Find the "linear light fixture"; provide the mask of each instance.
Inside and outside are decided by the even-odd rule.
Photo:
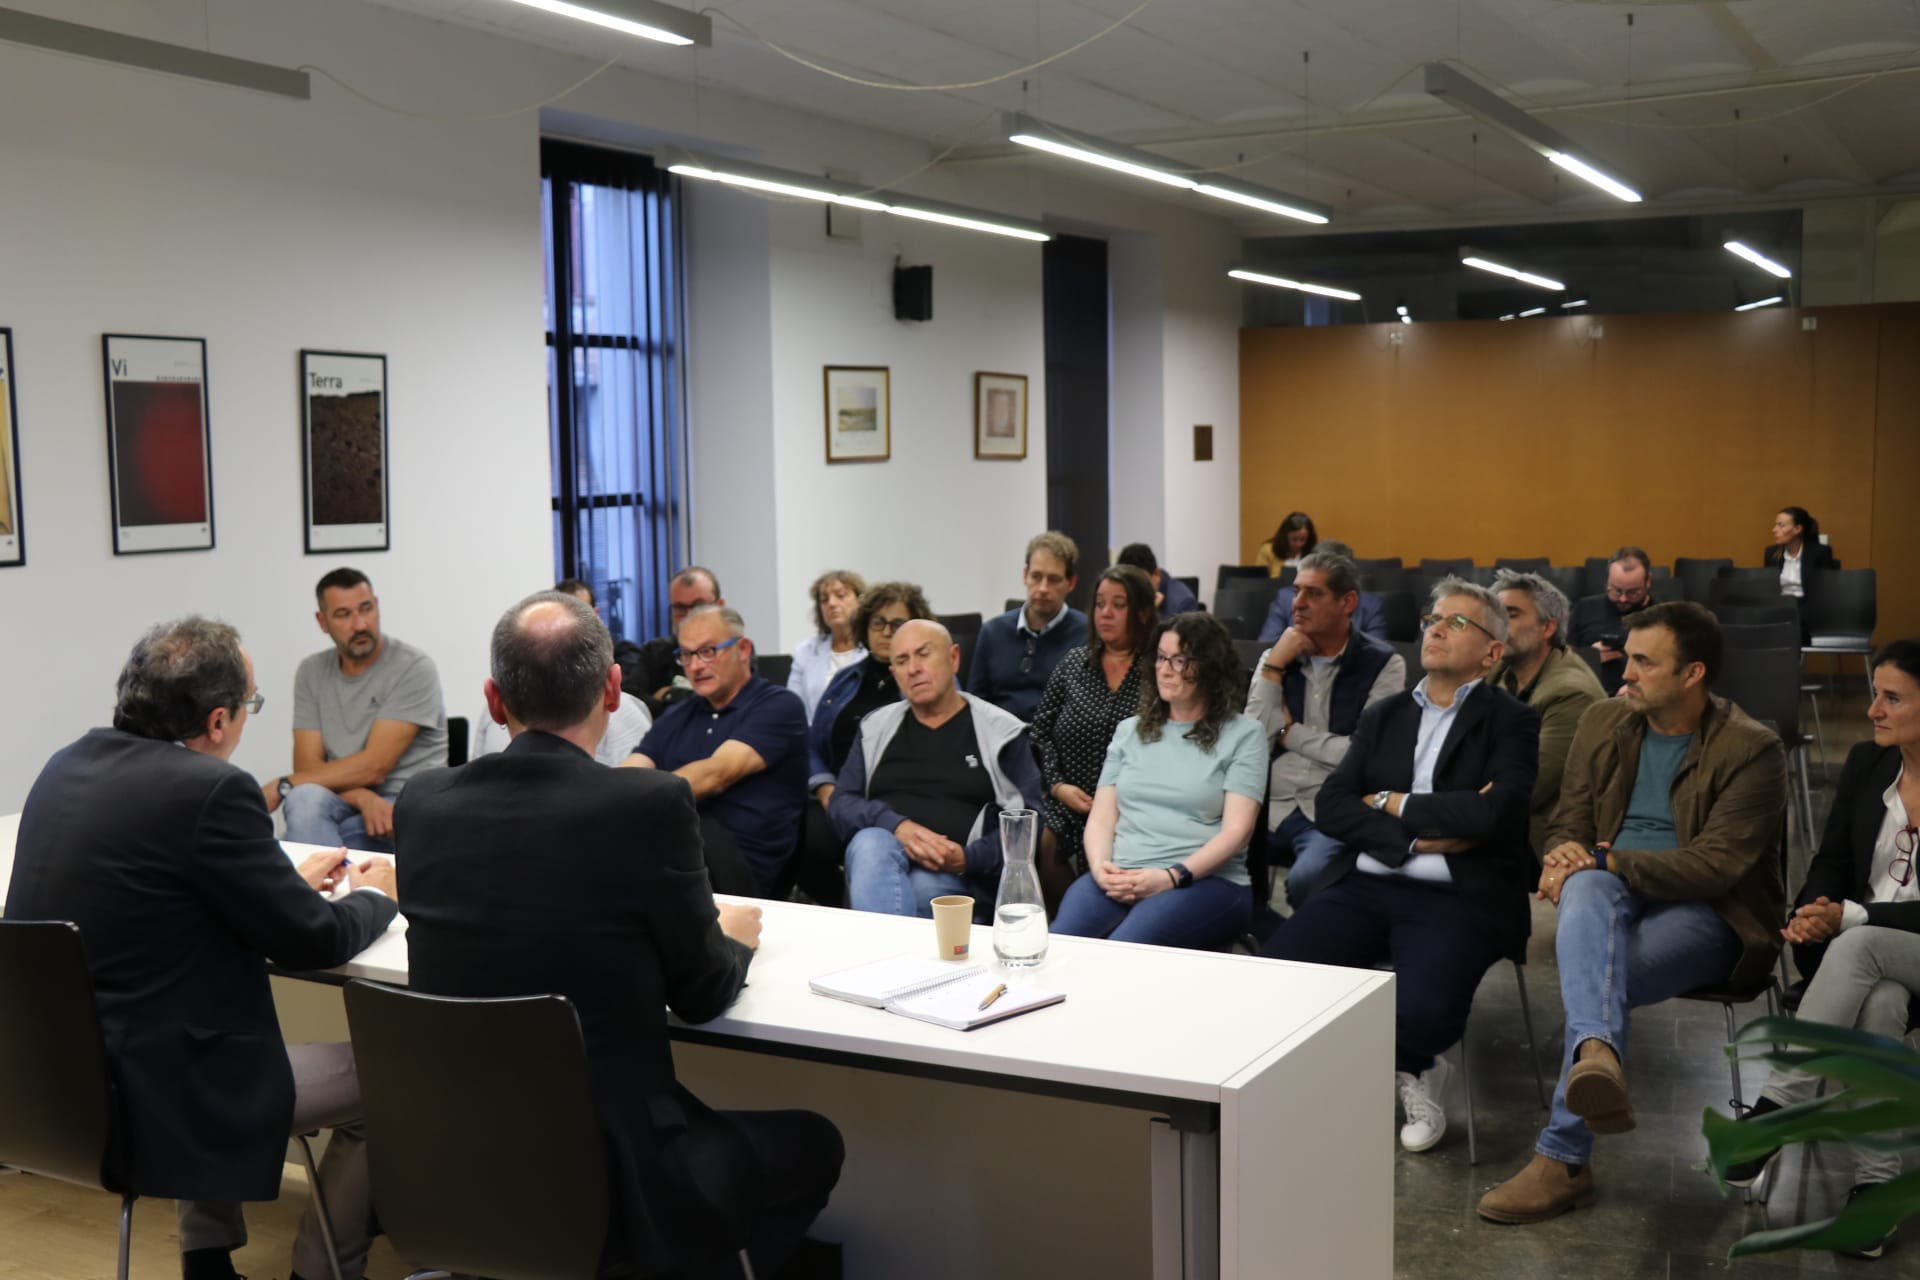
[[[305,71],[207,52],[200,49],[157,41],[0,7],[0,41],[91,59],[302,100],[311,100],[310,78]]]
[[[1589,305],[1589,300],[1584,298],[1562,302],[1560,305],[1563,310],[1581,308]]]
[[[712,44],[711,19],[704,14],[682,9],[654,0],[591,0],[587,3],[573,3],[568,0],[511,0],[521,5],[636,37],[679,46]]]
[[[1408,308],[1404,305],[1399,305],[1396,309],[1400,322],[1404,324],[1409,324],[1413,322]]]
[[[1545,314],[1549,308],[1543,307],[1536,307],[1520,311],[1516,314],[1518,318],[1528,318]]]
[[[1775,305],[1784,301],[1784,295],[1777,295],[1767,298],[1738,305],[1733,310],[1743,312]]]
[[[1424,64],[1426,92],[1462,112],[1503,130],[1555,165],[1625,202],[1641,202],[1643,197],[1637,190],[1584,157],[1572,142],[1460,70],[1439,61]]]
[[[1047,242],[1053,235],[1039,224],[965,206],[883,191],[872,191],[853,184],[745,162],[706,157],[674,149],[667,153],[669,173],[769,194],[834,204],[1034,242]]]
[[[1329,222],[1329,209],[1314,202],[1266,188],[1222,180],[1205,180],[1180,172],[1161,157],[1016,113],[1007,114],[1003,124],[1009,141],[1047,153],[1291,219],[1321,225]]]
[[[1464,265],[1517,280],[1540,288],[1563,292],[1567,288],[1563,282],[1525,271],[1519,268],[1485,257],[1468,248],[1462,248],[1460,260]]]
[[[1788,267],[1762,254],[1739,240],[1728,240],[1722,245],[1725,249],[1780,279],[1791,278],[1792,272]]]
[[[1353,302],[1361,301],[1362,297],[1359,293],[1328,286],[1260,273],[1240,268],[1232,268],[1227,273],[1231,278],[1267,286],[1288,289]]]

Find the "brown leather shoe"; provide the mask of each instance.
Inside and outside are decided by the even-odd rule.
[[[1575,1062],[1569,1071],[1565,1094],[1566,1105],[1571,1112],[1583,1118],[1593,1133],[1605,1136],[1631,1131],[1635,1126],[1624,1070],[1614,1051],[1599,1039],[1589,1039],[1581,1044]]]
[[[1536,1153],[1526,1167],[1505,1182],[1487,1192],[1478,1203],[1477,1211],[1482,1218],[1495,1223],[1519,1225],[1545,1221],[1575,1209],[1592,1206],[1597,1197],[1590,1166],[1582,1166],[1577,1173],[1561,1162]]]

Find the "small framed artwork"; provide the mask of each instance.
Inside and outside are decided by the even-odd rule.
[[[1027,453],[1027,410],[1028,378],[1024,375],[978,371],[974,377],[975,459],[1023,460]]]
[[[883,461],[890,457],[890,376],[888,367],[825,366],[823,374],[826,453],[826,462]]]
[[[21,508],[17,415],[12,356],[12,330],[0,326],[0,568],[19,566],[25,563]]]
[[[386,356],[302,349],[300,367],[305,552],[309,554],[390,549]]]
[[[215,541],[206,368],[205,339],[106,334],[103,343],[114,554],[120,555],[214,548]]]

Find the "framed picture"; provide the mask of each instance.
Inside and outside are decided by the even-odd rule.
[[[206,370],[205,339],[106,334],[103,343],[114,554],[133,554],[214,548],[215,543]]]
[[[890,384],[888,367],[857,367],[827,366],[823,369],[826,459],[830,463],[853,461],[884,461],[890,457]]]
[[[1024,375],[978,371],[974,377],[975,459],[1025,459],[1027,452],[1027,406],[1028,378]]]
[[[302,349],[300,367],[305,552],[309,554],[390,549],[386,356]]]
[[[25,563],[21,508],[17,415],[12,356],[12,332],[10,328],[0,328],[0,568],[18,566]]]

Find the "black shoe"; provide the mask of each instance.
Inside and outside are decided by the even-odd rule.
[[[1740,1163],[1730,1166],[1725,1172],[1725,1181],[1730,1186],[1743,1189],[1750,1188],[1763,1178],[1780,1155],[1784,1148],[1774,1147],[1768,1151]],[[1780,1110],[1780,1106],[1771,1099],[1763,1097],[1739,1119],[1743,1122]]]
[[[245,1280],[233,1269],[230,1249],[225,1247],[210,1247],[182,1252],[181,1259],[183,1280]]]
[[[1890,1229],[1887,1234],[1878,1241],[1869,1246],[1855,1249],[1844,1249],[1835,1251],[1844,1256],[1866,1259],[1876,1259],[1881,1257],[1894,1235],[1894,1230]],[[1857,1197],[1881,1184],[1855,1184],[1849,1190],[1847,1198],[1849,1206]]]

